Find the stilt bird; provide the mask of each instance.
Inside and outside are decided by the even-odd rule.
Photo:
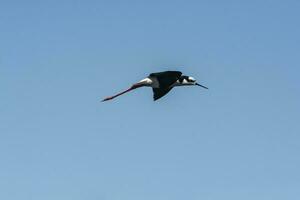
[[[106,101],[114,99],[114,98],[126,93],[130,91],[144,86],[148,87],[152,87],[153,91],[154,96],[153,94],[154,101],[155,101],[167,94],[173,87],[180,86],[195,86],[195,85],[208,89],[208,88],[202,85],[198,84],[194,78],[190,76],[188,76],[182,75],[182,72],[178,71],[163,71],[165,72],[152,73],[146,78],[134,84],[128,89],[113,96],[106,97],[106,98],[101,101]]]

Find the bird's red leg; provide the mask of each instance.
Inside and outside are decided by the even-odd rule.
[[[114,99],[115,98],[128,92],[139,87],[142,87],[137,85],[134,84],[134,85],[130,87],[130,88],[115,95],[107,97],[106,98],[102,100],[102,102]]]

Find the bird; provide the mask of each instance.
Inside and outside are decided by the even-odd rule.
[[[172,88],[179,86],[199,86],[203,88],[208,89],[207,87],[200,84],[196,82],[196,79],[190,76],[183,75],[182,72],[178,71],[162,71],[164,72],[160,72],[152,73],[147,77],[136,83],[127,89],[115,95],[111,96],[109,96],[103,99],[102,102],[111,100],[119,96],[138,88],[143,87],[151,87],[153,91],[153,100],[155,101],[166,95]]]

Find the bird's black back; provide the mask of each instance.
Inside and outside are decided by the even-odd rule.
[[[159,88],[168,88],[173,84],[181,77],[182,73],[183,72],[177,71],[166,71],[164,72],[152,73],[148,76],[151,77],[156,77],[159,83]]]

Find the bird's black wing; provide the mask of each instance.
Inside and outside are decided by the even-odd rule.
[[[164,71],[166,72],[162,72],[154,73],[150,74],[149,77],[154,77],[158,80],[159,84],[159,88],[153,88],[153,95],[154,101],[155,101],[160,98],[167,94],[172,88],[171,86],[181,77],[182,73],[183,72],[177,71]]]
[[[153,97],[154,101],[155,101],[160,98],[167,94],[172,88],[173,87],[168,87],[170,88],[153,88]]]
[[[166,72],[162,72],[154,73],[150,74],[149,77],[156,77],[159,83],[159,88],[163,89],[167,89],[173,84],[181,77],[182,73],[183,72],[177,71],[164,71]]]

